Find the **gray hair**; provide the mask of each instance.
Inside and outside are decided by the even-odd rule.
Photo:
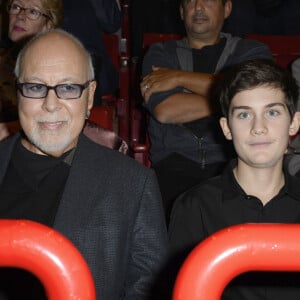
[[[71,40],[82,49],[87,59],[88,65],[88,80],[93,80],[95,76],[92,57],[91,55],[86,49],[80,40],[73,35],[61,29],[53,29],[48,31],[36,34],[33,38],[31,38],[27,44],[22,48],[17,57],[16,63],[14,71],[16,78],[19,78],[21,70],[21,66],[23,62],[24,57],[28,49],[35,41],[44,36],[50,33],[59,33],[68,38]]]

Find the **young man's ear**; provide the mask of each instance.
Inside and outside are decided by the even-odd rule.
[[[300,124],[300,112],[297,112],[295,113],[289,128],[289,135],[292,136],[297,134],[299,130]]]
[[[228,122],[227,118],[223,117],[221,117],[219,121],[221,127],[224,135],[228,140],[232,140],[232,138],[231,131],[228,125]]]

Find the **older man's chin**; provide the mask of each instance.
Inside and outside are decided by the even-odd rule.
[[[27,137],[31,144],[37,148],[42,152],[47,154],[58,153],[63,153],[68,151],[75,147],[77,143],[78,138],[74,139],[71,136],[69,132],[64,132],[64,134],[60,133],[61,134],[55,134],[52,131],[50,135],[45,132],[41,133],[36,133],[36,132],[31,134],[31,135]]]

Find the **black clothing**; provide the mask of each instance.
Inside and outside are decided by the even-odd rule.
[[[133,57],[143,58],[143,37],[144,33],[151,33],[155,32],[162,33],[176,33],[184,35],[186,32],[179,13],[180,0],[153,0],[149,1],[141,0],[131,0],[129,5],[130,13],[131,42],[131,53]]]
[[[174,261],[178,268],[183,260],[193,247],[210,235],[221,229],[234,225],[246,223],[300,223],[300,179],[292,176],[285,172],[285,185],[276,196],[272,199],[264,206],[260,200],[253,196],[246,194],[237,182],[232,170],[237,162],[232,161],[221,175],[196,186],[178,198],[175,202],[170,221],[169,233],[172,253]],[[291,273],[249,272],[237,277],[223,293],[222,300],[280,300],[285,299],[289,300],[300,299],[300,273]]]
[[[97,18],[101,10],[106,12],[113,7],[117,6],[116,0],[98,1],[98,9],[95,11],[92,1],[85,1],[84,3],[80,0],[63,0],[64,12],[64,16],[63,29],[71,33],[79,39],[91,54],[93,58],[96,79],[98,83],[95,94],[94,103],[97,105],[101,104],[100,96],[107,93],[116,94],[119,85],[117,71],[114,67],[110,58],[104,47],[102,40],[102,35],[104,32],[109,33],[114,33],[121,27],[121,12],[112,11],[114,18],[111,19],[112,24],[105,24],[105,20],[100,20]]]
[[[173,202],[178,195],[200,182],[221,173],[226,162],[219,162],[206,164],[205,160],[200,164],[178,153],[174,152],[170,154],[170,155],[154,164],[153,167],[156,173],[159,183],[163,201],[167,225],[169,222],[169,218]],[[226,39],[222,38],[218,44],[203,47],[202,49],[192,49],[194,71],[196,72],[213,73],[216,67],[217,62],[225,46]],[[221,130],[216,117],[212,116],[185,123],[182,125],[193,133],[196,137],[200,139],[210,130],[214,128],[215,136],[218,134],[219,136],[218,140],[227,144]],[[173,185],[175,181],[177,184]],[[231,153],[229,149],[228,153]]]
[[[151,143],[150,153],[152,165],[157,175],[165,209],[166,219],[168,223],[170,209],[175,198],[193,185],[211,177],[218,175],[223,169],[224,164],[228,162],[235,154],[232,143],[225,138],[219,125],[219,109],[215,109],[215,114],[210,116],[182,124],[164,124],[156,121],[154,111],[156,106],[174,93],[189,92],[178,86],[177,88],[169,91],[153,94],[145,106],[151,115],[148,126]],[[151,45],[146,55],[143,66],[144,75],[148,74],[152,65],[174,69],[215,74],[221,72],[223,68],[246,60],[258,58],[272,58],[271,54],[265,45],[255,41],[245,40],[221,33],[221,40],[216,44],[206,46],[200,49],[191,49],[186,38],[178,41],[171,41]]]
[[[298,0],[232,0],[232,11],[229,17],[225,21],[222,31],[230,33],[234,35],[242,36],[246,34],[260,34],[283,35],[295,35],[300,34],[300,1]]]
[[[61,158],[39,155],[31,152],[24,148],[19,140],[13,151],[11,160],[5,177],[0,187],[0,193],[1,197],[0,206],[0,218],[25,219],[39,222],[52,227],[60,199],[62,193],[69,173],[70,166],[63,161],[71,152],[65,153]],[[27,271],[16,268],[0,268],[0,300],[4,299],[11,300],[28,299],[39,300],[46,299],[43,287],[38,279]],[[16,281],[18,284],[16,289]]]
[[[0,218],[9,218],[26,219],[39,222],[51,227],[52,226],[61,195],[63,191],[70,167],[70,166],[62,161],[67,156],[69,152],[58,158],[36,154],[29,151],[22,146],[20,141],[14,149],[7,173],[0,187],[1,202],[0,203]]]
[[[199,163],[211,164],[212,163],[228,161],[227,145],[231,145],[220,132],[222,131],[216,118],[208,117],[209,119],[213,119],[217,126],[211,127],[200,139],[183,125],[179,124],[161,123],[156,120],[155,115],[155,108],[167,98],[174,94],[181,93],[188,93],[190,92],[182,87],[178,87],[164,92],[153,93],[145,106],[150,114],[148,129],[151,143],[150,152],[150,158],[153,165],[174,152],[181,154],[186,157]],[[216,45],[205,47],[199,51],[210,51],[210,57],[215,57],[218,61],[213,74],[220,73],[223,69],[246,60],[255,59],[272,59],[272,55],[266,45],[254,40],[248,40],[221,33],[221,41]],[[193,52],[188,43],[187,37],[180,40],[173,40],[162,43],[158,43],[152,44],[145,56],[143,63],[143,77],[152,71],[152,65],[157,66],[194,72]],[[219,47],[221,46],[225,38],[226,42],[222,53],[218,56],[221,52]],[[207,124],[204,117],[197,122]],[[217,132],[213,129],[218,128]]]
[[[209,164],[204,167],[200,164],[194,162],[177,153],[173,153],[166,158],[154,165],[153,168],[155,170],[160,186],[160,191],[162,196],[165,215],[167,225],[169,224],[169,220],[172,207],[174,200],[179,195],[200,182],[207,180],[209,178],[216,176],[222,172],[226,163],[226,162],[217,163]],[[177,182],[176,186],[173,182]],[[180,178],[180,181],[177,180]]]
[[[119,152],[97,144],[88,139],[84,134],[80,134],[68,176],[54,221],[53,228],[70,240],[84,257],[92,273],[96,289],[97,299],[148,300],[153,293],[152,288],[156,280],[157,275],[165,260],[168,248],[167,237],[159,191],[154,171],[143,166],[131,158]],[[1,185],[8,169],[12,153],[21,135],[18,133],[0,143],[0,185]],[[37,299],[35,298],[19,297],[18,299]]]

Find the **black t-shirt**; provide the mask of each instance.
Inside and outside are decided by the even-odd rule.
[[[0,189],[0,218],[25,219],[35,221],[51,227],[53,224],[56,213],[66,181],[68,177],[70,166],[63,161],[69,154],[69,152],[58,158],[33,153],[24,148],[19,141],[13,151],[11,160],[6,174]],[[15,268],[0,268],[0,300],[12,300],[27,299],[42,300],[47,299],[42,285],[37,278],[27,271]]]
[[[36,154],[29,151],[22,146],[20,141],[14,149],[8,169],[0,188],[0,218],[9,218],[26,219],[39,222],[49,226],[52,226],[61,195],[69,172],[70,166],[63,161],[68,153],[59,158]]]
[[[175,274],[188,253],[199,243],[212,234],[224,228],[235,225],[247,223],[287,223],[300,224],[300,182],[299,178],[294,177],[285,172],[285,185],[276,196],[265,205],[256,197],[245,193],[234,177],[233,171],[236,161],[232,161],[220,176],[213,178],[194,187],[177,199],[172,211],[169,229],[170,249],[173,257],[171,274]],[[291,300],[300,300],[300,272],[247,272],[234,279],[223,294],[222,300],[280,300],[284,299]]]

